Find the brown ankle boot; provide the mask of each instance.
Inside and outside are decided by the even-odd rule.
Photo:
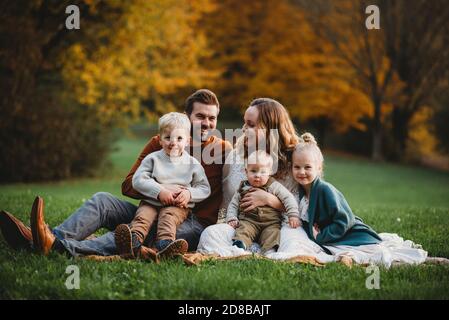
[[[166,247],[162,250],[157,253],[158,257],[161,259],[168,259],[172,258],[185,254],[188,250],[188,244],[186,240],[182,239],[177,239],[172,242]]]
[[[5,211],[0,211],[0,228],[2,232],[4,238],[8,245],[12,248],[16,250],[23,249],[28,250],[32,250],[32,233],[30,228],[17,218],[11,214]]]
[[[44,200],[40,197],[36,197],[31,210],[30,222],[33,239],[33,244],[36,251],[47,256],[51,249],[56,238],[47,225],[44,220]]]
[[[120,224],[116,229],[114,234],[115,238],[115,242],[117,251],[120,256],[126,259],[134,259],[135,255],[132,246],[132,234],[130,229],[128,225],[126,224]]]

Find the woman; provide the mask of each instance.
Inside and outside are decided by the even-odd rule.
[[[263,149],[277,160],[277,168],[273,177],[282,184],[298,198],[299,193],[297,184],[292,177],[290,167],[291,154],[295,147],[300,141],[293,124],[285,107],[277,101],[269,98],[258,98],[251,102],[244,116],[243,136],[238,139],[236,147],[229,155],[223,168],[223,200],[221,212],[222,217],[225,213],[227,206],[242,180],[245,179],[244,160],[251,153],[251,149]],[[309,239],[302,228],[293,229],[284,225],[281,230],[281,242],[278,252],[270,252],[266,254],[269,258],[286,259],[300,255],[316,257],[320,262],[328,262],[333,261],[334,257],[325,253],[321,247]],[[232,238],[236,230],[227,224],[220,223],[208,227],[202,233],[198,247],[198,251],[202,253],[214,253],[224,257],[244,255],[252,253],[232,245]],[[241,205],[244,211],[249,211],[257,207],[268,206],[282,211],[283,207],[278,198],[271,194],[260,189],[253,189],[242,200]],[[294,241],[283,241],[283,239],[294,239]],[[251,249],[257,251],[257,245]]]

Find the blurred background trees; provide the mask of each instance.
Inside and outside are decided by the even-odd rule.
[[[375,159],[422,162],[423,158],[438,156],[449,151],[447,125],[448,115],[449,9],[444,0],[377,0],[373,1],[355,0],[263,0],[254,2],[231,0],[153,0],[76,0],[1,0],[0,53],[1,114],[0,129],[0,181],[51,180],[89,174],[106,165],[105,160],[115,138],[115,128],[125,128],[142,119],[154,123],[163,112],[182,109],[183,100],[198,87],[207,87],[217,93],[222,106],[220,120],[239,122],[238,116],[254,97],[267,96],[277,99],[288,108],[300,131],[313,130],[324,146],[368,155]],[[79,5],[81,13],[81,30],[65,29],[65,7],[71,4]],[[371,4],[379,5],[381,30],[367,30],[365,7]]]

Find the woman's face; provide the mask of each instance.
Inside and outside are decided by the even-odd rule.
[[[258,127],[258,122],[259,112],[257,108],[253,106],[250,106],[246,111],[244,115],[244,121],[243,130],[245,131],[249,129],[257,129]]]
[[[246,139],[245,139],[250,145],[257,144],[263,141],[265,136],[264,131],[259,125],[259,121],[258,120],[259,116],[259,112],[257,108],[251,105],[246,111],[244,115],[244,120],[243,131],[245,135]]]

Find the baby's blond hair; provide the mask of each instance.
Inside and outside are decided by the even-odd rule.
[[[323,174],[322,171],[324,160],[324,158],[315,138],[311,133],[307,132],[300,136],[300,142],[295,146],[294,153],[307,152],[311,152],[317,163],[321,168],[321,171],[320,176],[324,175]]]
[[[186,131],[188,136],[189,135],[190,135],[191,124],[189,118],[185,114],[177,112],[171,112],[164,115],[160,118],[158,123],[159,131],[161,134],[164,130],[169,129],[171,130],[176,129],[182,129]]]
[[[248,157],[245,162],[245,167],[252,164],[261,164],[269,166],[271,170],[272,169],[273,163],[273,157],[269,155],[266,151],[262,150],[259,150],[252,152]]]

